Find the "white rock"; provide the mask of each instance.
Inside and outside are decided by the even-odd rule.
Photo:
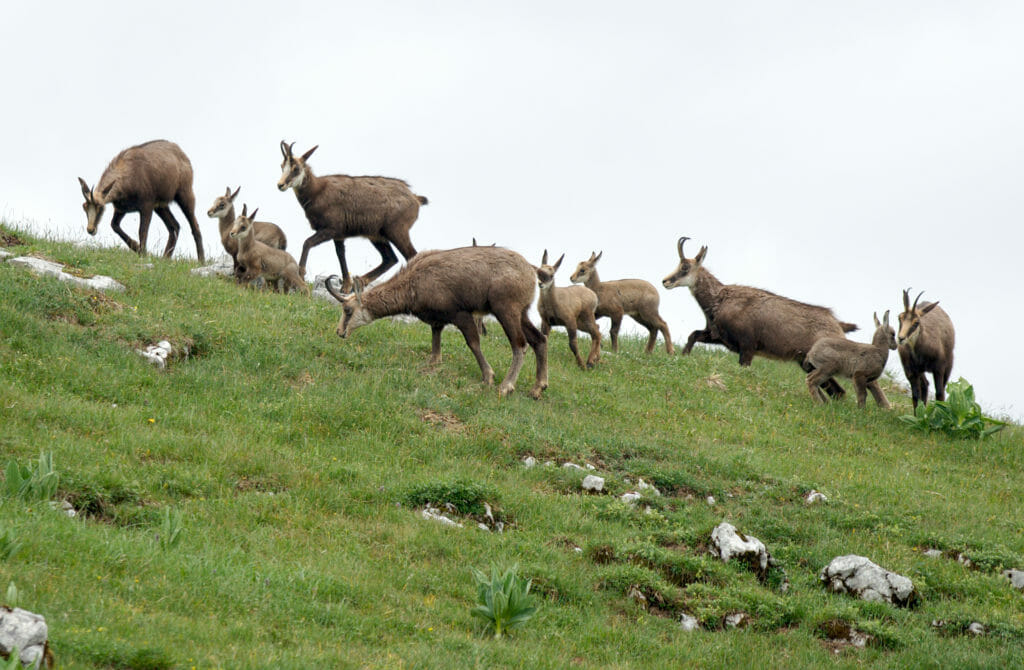
[[[633,491],[624,493],[620,496],[620,500],[628,504],[633,505],[639,500],[643,497],[640,493]]]
[[[582,548],[578,546],[574,546],[572,550],[576,553],[582,553],[583,551],[583,549]]]
[[[914,585],[910,579],[880,567],[865,557],[854,555],[847,555],[834,558],[821,572],[819,578],[829,590],[839,593],[849,593],[863,600],[887,602],[897,605],[909,605],[916,596]]]
[[[562,466],[563,468],[570,469],[583,470],[583,467],[571,462],[565,462]]]
[[[737,628],[746,624],[749,618],[748,614],[741,612],[737,613],[731,614],[725,617],[725,626],[731,628]]]
[[[1024,590],[1024,570],[1016,569],[1009,569],[1002,572],[1003,576],[1010,580],[1012,586],[1017,589]]]
[[[88,289],[103,291],[124,291],[125,287],[114,279],[105,276],[99,275],[86,279],[66,273],[62,264],[27,256],[23,256],[8,260],[12,264],[22,266],[42,276],[51,276],[66,282]]]
[[[0,650],[7,656],[14,647],[18,647],[20,660],[23,665],[31,667],[38,667],[43,659],[48,633],[47,625],[43,616],[18,608],[11,608],[4,606],[0,606]]]
[[[706,503],[710,506],[711,506],[715,505],[716,501],[714,497],[710,495],[706,497]]]
[[[767,573],[769,562],[769,555],[764,543],[754,537],[739,533],[736,528],[727,522],[723,522],[712,531],[710,551],[724,562],[728,562],[734,558],[746,561],[762,575]]]
[[[604,478],[594,475],[588,475],[583,479],[582,488],[587,491],[598,492],[602,491],[604,486],[605,481]]]
[[[153,353],[148,350],[142,350],[136,349],[135,351],[151,363],[162,369],[166,368],[166,363],[165,358]]]
[[[59,278],[63,273],[63,266],[60,264],[29,256],[19,256],[8,261],[10,264],[24,267],[40,275],[56,277]]]
[[[550,460],[548,462],[547,460],[544,464],[545,467],[553,467],[555,466],[555,462]]]
[[[100,275],[96,275],[88,279],[84,279],[65,273],[60,278],[65,281],[73,283],[82,287],[103,292],[123,292],[127,289],[123,284],[108,276]]]
[[[157,347],[165,350],[169,354],[172,350],[172,346],[170,342],[166,340],[162,340],[156,344]]]
[[[804,498],[804,501],[808,504],[823,503],[829,501],[826,495],[818,491],[812,489],[810,492],[808,492]]]
[[[215,259],[209,264],[205,266],[191,269],[191,274],[206,277],[221,275],[220,276],[234,277],[234,264],[232,258],[226,254]]]
[[[655,496],[660,496],[661,494],[659,490],[654,486],[646,482],[641,478],[638,479],[637,488],[641,491],[649,492]]]
[[[427,520],[436,521],[446,525],[462,528],[463,524],[455,521],[441,513],[439,509],[432,507],[427,507],[422,510],[421,515],[423,519]]]
[[[596,471],[596,467],[589,463],[585,463],[585,468],[588,470],[592,471]]]
[[[490,532],[490,528],[485,524],[481,522],[477,522],[477,527],[481,530],[485,531]]]
[[[537,464],[537,460],[532,456],[526,456],[522,462],[525,468],[534,468]]]
[[[72,518],[76,516],[77,513],[72,504],[66,500],[61,501],[50,501],[49,503],[50,509],[59,510],[67,516]]]
[[[8,258],[12,258],[13,254],[2,249],[0,249],[0,262],[5,262]]]
[[[942,551],[938,549],[933,548],[924,551],[923,555],[930,558],[939,558],[943,555]]]
[[[699,629],[699,622],[695,617],[687,613],[683,613],[680,618],[679,624],[681,629],[688,632],[694,631]]]
[[[980,636],[985,634],[986,630],[984,625],[979,622],[972,622],[967,628],[967,632],[972,634],[976,636]]]

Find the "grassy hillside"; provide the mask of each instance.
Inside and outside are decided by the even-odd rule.
[[[898,420],[910,401],[889,389],[895,411],[859,410],[851,399],[824,407],[812,405],[798,368],[762,360],[740,369],[733,355],[705,349],[687,357],[642,354],[642,341],[631,339],[586,374],[574,366],[563,331],[552,334],[550,388],[538,403],[525,396],[534,376],[531,354],[511,399],[480,385],[478,367],[456,331],[445,332],[443,363],[428,369],[429,328],[381,320],[342,341],[333,334],[339,310],[321,301],[241,290],[228,281],[193,277],[185,263],[137,257],[122,249],[86,250],[17,233],[23,244],[10,250],[57,259],[87,274],[110,274],[128,286],[126,294],[97,295],[0,263],[0,454],[25,464],[49,450],[60,475],[59,494],[81,513],[70,519],[41,502],[0,501],[0,525],[24,545],[0,566],[0,593],[14,581],[19,605],[47,616],[54,653],[62,668],[465,667],[593,668],[893,666],[1014,667],[1024,658],[1024,597],[998,575],[1001,567],[1024,567],[1024,436],[1017,426],[983,442],[961,442],[915,432]],[[469,569],[495,563],[533,578],[542,608],[511,638],[493,640],[469,613],[477,592]],[[832,557],[855,552],[913,579],[922,596],[918,608],[900,609],[825,593],[816,576]],[[718,563],[705,552],[711,530],[724,519],[764,541],[792,583],[782,594],[778,569],[763,584],[744,566]],[[160,371],[132,351],[164,338],[192,352]],[[439,497],[459,506],[463,529],[421,519],[418,504]],[[606,480],[606,495],[581,495],[582,473],[542,463],[592,463]],[[506,340],[494,328],[483,347],[500,380],[511,360]],[[640,476],[663,491],[635,509],[617,499]],[[865,649],[844,648],[828,638],[846,624],[874,636]],[[508,526],[504,533],[480,531],[468,514],[482,515],[485,501]],[[163,519],[181,514],[180,541],[168,543]],[[676,622],[683,611],[698,617],[704,629],[685,633]],[[744,629],[725,629],[724,618],[740,611],[751,616]],[[830,496],[826,504],[807,506],[801,496],[814,487]],[[960,634],[972,620],[988,627],[982,638]],[[520,461],[529,454],[541,463],[529,470]],[[947,552],[941,559],[924,556],[927,547]]]

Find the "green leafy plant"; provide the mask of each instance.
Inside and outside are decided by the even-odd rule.
[[[6,658],[0,657],[0,670],[22,670],[23,667],[20,658],[20,654],[17,646],[12,646],[11,650]]]
[[[21,544],[17,539],[13,531],[9,528],[4,528],[0,525],[0,561],[6,561],[15,555],[21,549]]]
[[[981,439],[1003,429],[1007,424],[983,415],[980,405],[975,401],[974,390],[967,380],[961,378],[946,387],[947,400],[936,400],[929,404],[920,406],[913,415],[900,416],[901,420],[923,431],[941,431],[952,437],[964,439]]]
[[[162,516],[161,529],[158,538],[161,549],[165,551],[169,550],[177,546],[180,542],[184,528],[182,514],[179,509],[173,511],[169,508],[164,508]]]
[[[56,493],[59,481],[59,474],[54,470],[52,452],[40,453],[39,459],[28,466],[21,466],[13,458],[8,462],[5,472],[5,482],[4,493],[6,497],[16,498],[27,501],[41,501],[51,499]]]
[[[19,591],[12,580],[8,585],[5,596],[5,604],[10,607],[16,607],[19,603]]]
[[[522,626],[533,616],[537,609],[532,603],[530,592],[532,580],[524,580],[517,575],[518,566],[515,565],[501,573],[497,567],[492,565],[489,576],[477,569],[471,568],[478,587],[478,605],[471,610],[472,615],[484,619],[489,629],[493,628],[495,638],[500,638],[508,630]]]

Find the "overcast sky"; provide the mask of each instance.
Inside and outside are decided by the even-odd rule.
[[[208,254],[220,253],[216,224],[204,212],[226,186],[242,186],[240,200],[283,227],[296,258],[310,230],[293,193],[277,192],[281,140],[295,141],[296,152],[320,144],[310,163],[316,173],[378,174],[403,178],[429,199],[411,233],[418,250],[497,242],[538,263],[544,248],[567,257],[556,281],[565,285],[576,261],[602,249],[601,278],[643,277],[660,287],[664,315],[678,343],[705,321],[687,289],[663,290],[659,281],[676,266],[675,241],[681,234],[709,247],[706,265],[722,282],[756,285],[797,299],[832,306],[841,319],[862,325],[853,339],[870,340],[872,311],[899,311],[903,287],[940,300],[958,328],[954,377],[967,377],[988,411],[1024,418],[1020,347],[1024,171],[1024,3],[972,1],[961,2],[482,2],[264,3],[29,2],[6,5],[0,29],[0,57],[4,65],[0,217],[63,238],[86,239],[78,176],[93,184],[119,149],[158,137],[176,141],[194,163],[197,212]],[[349,267],[362,274],[380,260],[368,241],[348,242]],[[339,270],[331,244],[312,253],[307,276]],[[177,255],[194,255],[194,243],[175,207],[182,229]],[[154,216],[148,247],[160,251],[167,235]],[[97,240],[119,246],[107,211]],[[134,213],[124,223],[134,237],[138,218]]]

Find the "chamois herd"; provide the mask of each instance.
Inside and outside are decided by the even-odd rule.
[[[547,386],[547,336],[553,325],[567,329],[570,348],[580,369],[592,368],[599,363],[602,339],[596,320],[608,316],[612,351],[618,351],[618,335],[623,316],[628,315],[650,331],[645,352],[652,353],[660,331],[668,354],[675,352],[668,327],[659,313],[659,294],[653,285],[641,279],[600,280],[596,267],[602,251],[580,262],[570,277],[573,286],[557,287],[554,280],[565,254],[549,265],[546,249],[538,267],[508,248],[478,245],[416,253],[409,232],[427,198],[413,193],[406,181],[376,176],[315,175],[308,162],[317,146],[296,157],[292,143],[281,142],[280,192],[292,189],[314,233],[304,241],[298,263],[286,249],[287,240],[279,225],[256,220],[257,209],[236,216],[234,204],[241,188],[228,189],[212,203],[207,215],[218,220],[221,243],[233,260],[236,281],[246,284],[260,278],[308,294],[304,265],[312,247],[333,240],[342,273],[327,280],[326,288],[343,307],[336,333],[344,339],[358,328],[387,315],[412,314],[432,327],[431,365],[441,362],[441,333],[448,323],[458,327],[477,361],[485,384],[493,384],[494,372],[481,352],[482,314],[492,314],[502,326],[513,351],[512,363],[498,390],[503,396],[512,392],[529,346],[536,358],[536,381],[529,394],[538,399]],[[806,374],[807,389],[815,403],[844,396],[836,375],[853,379],[859,406],[864,406],[869,390],[880,408],[891,407],[878,383],[891,349],[897,349],[911,389],[913,406],[927,402],[929,386],[924,374],[932,373],[936,398],[943,401],[953,365],[954,329],[949,316],[934,302],[919,303],[922,293],[911,304],[909,290],[903,290],[903,311],[894,330],[887,310],[881,321],[874,315],[875,332],[870,345],[851,341],[844,336],[858,326],[838,320],[830,309],[793,300],[759,288],[722,283],[703,266],[709,248],[703,246],[693,259],[685,257],[683,236],[677,242],[679,265],[661,282],[666,289],[687,286],[706,318],[705,328],[691,332],[682,353],[687,355],[697,342],[722,345],[739,355],[739,365],[748,366],[756,355],[797,363]],[[156,140],[125,149],[115,156],[93,188],[80,178],[89,233],[94,236],[107,204],[113,205],[112,229],[132,250],[145,255],[149,223],[154,212],[168,228],[164,257],[172,255],[180,228],[168,206],[176,201],[190,225],[200,263],[205,261],[201,232],[195,217],[192,164],[179,146],[166,140]],[[345,240],[350,237],[366,237],[381,255],[381,263],[363,276],[351,277],[345,258]],[[138,241],[120,227],[125,213],[140,212]],[[388,280],[373,286],[367,285],[398,263],[396,248],[407,264]],[[534,281],[539,287],[540,330],[527,316],[534,298]],[[585,363],[577,347],[577,330],[590,334],[591,344]]]

